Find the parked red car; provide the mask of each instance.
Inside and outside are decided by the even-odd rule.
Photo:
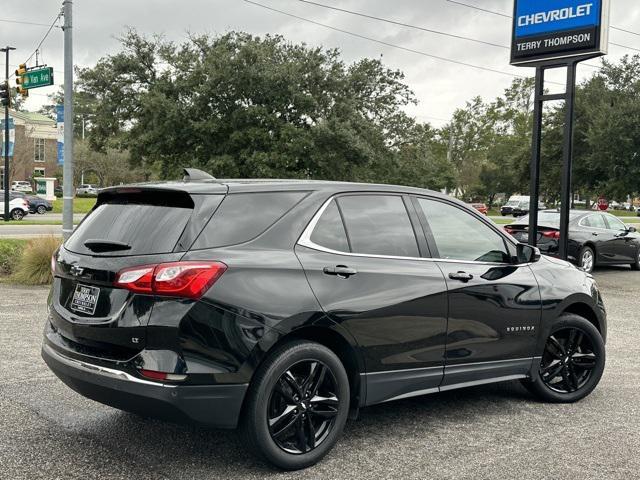
[[[472,206],[474,208],[481,213],[485,215],[488,215],[488,207],[483,203],[473,203]]]

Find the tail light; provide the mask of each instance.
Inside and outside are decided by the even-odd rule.
[[[510,227],[504,227],[504,229],[508,234],[513,235],[514,230]]]
[[[123,269],[117,274],[114,286],[126,289],[136,293],[198,299],[209,289],[226,270],[227,266],[221,262],[186,261],[139,266]]]
[[[551,230],[547,231],[541,232],[544,237],[558,240],[559,238],[560,240],[560,232],[556,230]]]

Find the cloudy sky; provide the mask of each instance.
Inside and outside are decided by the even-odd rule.
[[[346,62],[365,57],[382,57],[387,66],[404,70],[407,84],[416,92],[419,104],[409,111],[420,120],[442,125],[454,110],[476,94],[490,100],[498,95],[511,83],[511,76],[452,63],[356,37],[238,0],[74,0],[75,64],[88,67],[101,57],[118,50],[117,36],[128,25],[143,33],[160,33],[170,40],[181,41],[189,32],[214,34],[239,29],[255,34],[278,33],[292,41],[341,48]],[[532,75],[533,69],[510,67],[508,49],[458,39],[364,18],[294,0],[254,0],[259,3],[297,16],[384,42],[424,53],[518,75]],[[476,10],[444,0],[314,0],[319,3],[452,34],[469,37],[498,45],[508,45],[510,41],[510,20],[502,16]],[[13,23],[6,20],[51,24],[61,7],[61,0],[11,1],[6,0],[0,13],[1,42],[17,47],[10,62],[12,69],[31,54],[47,30],[44,26]],[[612,0],[611,25],[640,33],[640,3],[636,0]],[[62,30],[55,27],[41,48],[41,59],[55,69],[56,84],[62,83]],[[610,41],[630,48],[610,45],[610,59],[616,59],[625,54],[640,53],[640,36],[613,29]],[[461,2],[509,15],[513,7],[513,0],[456,0]],[[36,110],[56,87],[33,90],[27,107]],[[595,70],[581,65],[579,74],[584,78]],[[563,81],[562,72],[556,72],[549,80]]]

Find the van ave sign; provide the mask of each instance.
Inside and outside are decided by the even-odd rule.
[[[520,65],[579,56],[595,56],[607,54],[608,34],[609,0],[515,0],[511,61],[511,65]]]
[[[22,81],[21,85],[25,88],[28,89],[47,86],[53,85],[54,81],[53,74],[53,68],[48,67],[39,69],[27,71],[27,72],[21,75]]]

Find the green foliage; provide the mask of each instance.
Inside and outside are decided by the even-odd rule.
[[[28,285],[43,285],[51,283],[52,279],[51,272],[51,258],[55,250],[61,245],[61,239],[52,236],[30,240],[26,245],[22,253],[11,277],[11,281],[21,284]]]
[[[364,59],[348,66],[343,62],[338,51],[291,44],[279,36],[256,37],[242,33],[230,33],[219,37],[195,36],[178,46],[159,37],[145,38],[130,30],[121,38],[123,51],[100,60],[95,67],[78,71],[80,89],[98,100],[89,138],[93,149],[105,152],[111,147],[127,149],[134,164],[157,172],[163,178],[176,178],[183,166],[201,167],[219,177],[289,177],[352,180],[374,165],[391,163],[415,125],[402,108],[415,101],[401,72],[385,68],[379,60]]]
[[[23,250],[27,242],[25,240],[11,239],[2,239],[0,242],[0,277],[5,277],[10,275],[13,273],[20,258]]]

